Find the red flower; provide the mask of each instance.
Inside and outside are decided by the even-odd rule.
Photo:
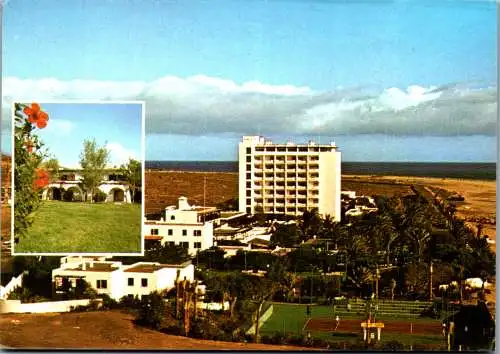
[[[36,103],[32,103],[31,107],[25,107],[23,111],[28,117],[28,122],[31,123],[35,123],[38,128],[41,129],[46,127],[47,126],[47,122],[49,118],[47,113],[40,110],[40,105]]]
[[[49,183],[49,175],[47,171],[43,169],[39,168],[35,169],[36,178],[34,181],[34,189],[36,190],[41,189],[48,185]]]

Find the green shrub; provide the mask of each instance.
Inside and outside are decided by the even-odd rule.
[[[106,201],[107,197],[107,194],[101,191],[102,190],[97,190],[94,194],[93,198],[95,202],[102,202]]]
[[[74,201],[73,200],[74,194],[73,190],[69,189],[70,190],[66,190],[63,195],[63,201],[70,202]]]
[[[166,307],[165,302],[160,294],[154,292],[147,296],[143,296],[141,300],[139,312],[136,321],[139,324],[156,329],[160,329],[162,325],[164,315]]]
[[[120,308],[129,309],[133,309],[137,310],[140,309],[141,305],[141,301],[137,295],[135,297],[129,296],[125,296],[120,299],[118,303],[118,307]]]
[[[113,299],[108,295],[107,294],[103,294],[99,296],[102,300],[102,309],[105,310],[114,309],[118,308],[118,302]]]

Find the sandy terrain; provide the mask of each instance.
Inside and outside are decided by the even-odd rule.
[[[496,219],[496,181],[467,180],[436,178],[384,176],[364,176],[342,175],[342,190],[355,190],[360,195],[390,195],[399,194],[403,195],[411,193],[410,184],[419,184],[441,188],[461,194],[465,197],[465,202],[458,206],[456,214],[467,219],[476,218],[488,218],[492,221]],[[178,199],[181,195],[186,196],[191,204],[213,206],[221,202],[238,196],[238,173],[216,173],[194,172],[160,171],[146,171],[146,213],[158,212],[168,205],[176,204]],[[489,236],[492,240],[496,240],[496,224],[484,224],[483,233]],[[475,226],[476,222],[472,222],[470,226]],[[204,195],[204,183],[206,187]]]
[[[216,204],[238,196],[238,173],[232,173],[189,172],[165,171],[155,171],[147,171],[145,175],[145,209],[146,213],[154,213],[162,210],[169,205],[176,205],[179,197],[184,196],[188,198],[188,202],[192,205],[198,205],[215,206]]]
[[[104,312],[71,313],[55,314],[0,314],[0,343],[3,347],[33,349],[55,348],[60,349],[108,349],[185,350],[306,350],[304,348],[289,346],[278,346],[261,344],[208,341],[164,334],[159,332],[136,326],[132,323],[133,316],[116,311],[108,311]]]
[[[344,176],[350,178],[355,177],[361,181],[382,182],[391,181],[406,184],[418,184],[440,188],[463,195],[465,199],[465,203],[460,203],[457,207],[457,215],[469,221],[470,226],[475,227],[476,223],[472,220],[475,218],[486,218],[496,222],[496,181],[488,180],[475,180],[415,177],[379,176],[374,177],[370,176]],[[494,224],[483,224],[483,234],[488,235],[490,239],[496,240],[496,225]]]

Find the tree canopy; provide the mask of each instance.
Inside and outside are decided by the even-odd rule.
[[[105,174],[105,169],[109,159],[109,152],[105,146],[99,147],[94,139],[90,140],[85,139],[83,143],[83,150],[80,155],[80,164],[82,168],[83,184],[84,188],[90,193],[90,201],[93,202],[94,192],[101,182]]]

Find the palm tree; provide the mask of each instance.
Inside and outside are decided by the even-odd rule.
[[[313,236],[318,234],[321,228],[321,224],[322,220],[318,213],[318,211],[315,207],[314,209],[305,211],[302,216],[299,220],[299,226],[302,232],[303,240],[308,240]]]
[[[336,222],[332,219],[330,215],[326,215],[323,220],[321,224],[320,234],[322,238],[325,238],[332,241],[334,245],[335,249],[337,249],[339,245],[340,241],[344,240],[346,235],[346,231],[345,227],[338,222]]]
[[[385,261],[386,265],[390,265],[391,254],[391,250],[394,242],[399,238],[399,234],[393,224],[392,220],[389,215],[382,215],[377,218],[377,232],[381,235],[382,239],[382,243],[384,248],[385,254]]]

